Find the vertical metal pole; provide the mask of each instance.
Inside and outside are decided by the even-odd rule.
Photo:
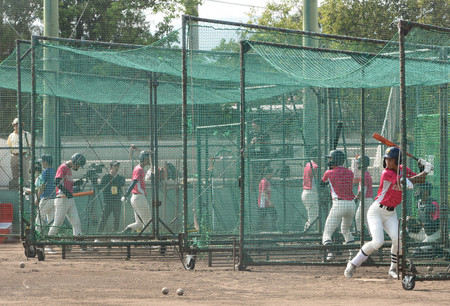
[[[188,205],[187,178],[187,127],[187,72],[186,49],[186,24],[187,16],[183,16],[182,19],[182,135],[183,157],[183,224],[184,242],[184,246],[188,245],[187,244],[187,239]]]
[[[245,94],[245,55],[248,46],[245,41],[240,41],[240,92],[241,96],[240,107],[240,146],[241,144],[240,153],[240,177],[239,181],[240,187],[240,221],[239,244],[239,270],[245,270],[244,259],[244,238],[245,230],[244,232],[245,200],[245,156]]]
[[[364,228],[365,220],[365,194],[364,190],[365,186],[365,174],[367,169],[364,162],[365,152],[365,88],[361,88],[361,158],[360,162],[361,168],[361,180],[360,187],[361,185],[360,204],[361,209],[360,212],[361,216],[360,223],[361,232],[360,233],[360,242],[362,248],[365,242]],[[371,185],[366,187],[371,188]]]
[[[155,227],[156,222],[155,201],[156,184],[157,178],[156,178],[158,171],[155,165],[155,157],[154,152],[155,154],[154,139],[154,116],[153,93],[153,75],[150,71],[148,74],[149,99],[149,118],[150,122],[149,126],[150,150],[150,158],[151,164],[150,166],[154,172],[151,178],[151,204],[152,225],[152,235],[155,235],[156,225]]]
[[[402,175],[403,180],[406,181],[406,176],[407,156],[403,153],[407,151],[406,124],[406,93],[405,70],[405,44],[404,37],[406,28],[405,27],[404,21],[400,20],[398,25],[399,31],[399,44],[400,66],[400,91],[401,113],[401,139],[402,159],[401,163],[403,168]],[[402,217],[403,223],[402,221],[401,242],[402,254],[406,254],[406,218],[407,195],[406,184],[403,184],[402,189]],[[401,263],[402,279],[405,277],[405,262],[402,257]]]
[[[154,219],[155,233],[156,237],[159,237],[160,231],[159,233],[160,223],[159,225],[160,217],[160,211],[159,211],[161,203],[159,197],[160,183],[161,179],[160,174],[158,170],[159,166],[159,149],[158,128],[159,124],[158,119],[158,114],[157,91],[158,83],[156,75],[153,71],[152,74],[153,96],[153,121],[154,121],[153,125],[154,145],[154,167],[156,171],[155,180],[156,178],[155,189],[155,221]]]
[[[283,232],[286,231],[286,171],[284,171],[286,164],[285,158],[286,154],[284,154],[282,162],[282,179],[283,187],[282,185],[283,203]],[[286,108],[285,101],[286,97],[287,96],[283,95],[282,104],[283,121],[282,130],[282,148],[283,148],[282,152],[287,152],[286,143],[286,121],[285,123],[286,115]]]
[[[440,119],[440,166],[440,196],[441,222],[441,235],[442,243],[445,247],[449,247],[448,226],[448,96],[447,91],[448,84],[443,84],[439,86],[439,97]],[[441,48],[441,59],[447,62],[447,52],[448,48]]]
[[[21,135],[21,130],[20,126],[22,121],[21,120],[21,111],[22,107],[21,96],[21,65],[20,67],[21,59],[20,42],[16,40],[16,45],[17,75],[18,79],[17,88],[17,104],[19,112],[18,116],[19,120],[19,148],[22,144]],[[24,238],[24,218],[23,220],[24,212],[24,205],[23,188],[22,184],[19,184],[20,188],[19,197],[19,204],[20,232],[20,236],[23,241]],[[22,175],[22,163],[19,164],[20,174],[20,178]],[[21,151],[19,151],[21,157]]]
[[[36,48],[38,40],[36,36],[32,36],[31,51],[31,78],[32,76],[31,85],[31,130],[32,142],[31,147],[32,145],[31,154],[32,157],[31,162],[31,193],[30,197],[31,223],[33,229],[35,216],[33,207],[34,193],[34,184],[35,162],[35,117],[36,91]],[[21,218],[25,217],[22,214]],[[21,190],[21,194],[24,192]],[[34,239],[33,235],[31,238]]]
[[[50,90],[44,81],[44,87],[45,93],[43,96],[43,133],[42,135],[45,154],[46,153],[50,154],[56,158],[59,152],[56,150],[59,140],[54,138],[56,134],[55,131],[58,123],[55,119],[56,115],[55,113],[56,109],[56,97],[48,94]],[[59,11],[58,0],[44,0],[44,16],[43,20],[44,26],[44,36],[51,37],[59,37]],[[56,71],[59,70],[58,57],[59,55],[57,49],[44,48],[43,60],[43,70],[47,72]],[[52,76],[54,77],[53,82],[57,82],[57,77],[56,72]]]

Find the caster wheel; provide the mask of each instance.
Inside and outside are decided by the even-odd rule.
[[[26,257],[30,257],[32,258],[36,257],[36,248],[34,246],[30,245],[31,246],[26,246],[25,249],[25,255]]]
[[[161,245],[160,248],[160,253],[161,255],[165,255],[166,253],[166,249],[167,249],[165,245]]]
[[[185,268],[186,269],[190,270],[194,270],[195,266],[196,259],[195,255],[186,255],[186,256],[183,260],[183,265]]]
[[[409,275],[406,275],[402,281],[402,286],[404,290],[413,290],[415,286],[415,276]]]
[[[37,251],[37,255],[38,261],[45,261],[45,253],[43,248],[37,248],[36,251]]]

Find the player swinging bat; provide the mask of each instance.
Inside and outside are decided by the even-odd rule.
[[[378,193],[373,203],[369,208],[367,215],[367,221],[370,233],[372,237],[372,241],[366,243],[359,251],[348,263],[344,273],[347,278],[351,278],[357,269],[369,256],[383,245],[384,241],[384,229],[390,237],[392,242],[391,251],[391,264],[388,272],[388,276],[398,280],[397,259],[401,252],[399,245],[398,218],[395,209],[402,201],[402,175],[404,170],[406,173],[408,188],[412,188],[414,183],[423,183],[427,174],[433,170],[433,165],[422,159],[418,159],[419,167],[422,172],[418,174],[414,173],[409,168],[403,169],[401,162],[403,153],[393,142],[387,142],[391,145],[386,151],[383,157],[383,165],[384,169],[381,175]],[[379,140],[384,143],[384,140]]]

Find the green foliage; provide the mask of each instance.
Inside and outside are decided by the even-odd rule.
[[[116,1],[103,0],[91,1],[66,0],[60,2],[60,31],[62,37],[68,37],[79,39],[139,44],[149,44],[157,40],[162,36],[169,33],[173,29],[169,24],[174,15],[177,5],[179,1],[147,1],[143,0],[135,1],[116,0]],[[154,35],[151,32],[150,24],[146,19],[146,10],[155,13],[167,11],[169,17],[164,19],[158,26]]]
[[[447,27],[450,23],[450,2],[446,0],[323,0],[319,9],[319,21],[322,33],[390,40],[397,32],[397,20],[401,19],[439,26]],[[253,9],[249,14],[249,23],[277,27],[299,30],[303,30],[302,19],[302,0],[283,0],[276,3],[268,3],[262,14],[258,17]]]
[[[447,26],[450,22],[450,17],[448,13],[450,9],[449,0],[324,0],[319,10],[319,19],[323,33],[390,40],[397,32],[397,21],[401,19],[440,26]]]
[[[286,0],[279,3],[269,2],[261,16],[256,16],[255,10],[253,8],[249,14],[250,19],[247,23],[284,28],[302,30],[302,0]]]

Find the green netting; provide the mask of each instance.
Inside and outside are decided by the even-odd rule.
[[[146,232],[130,234],[146,239],[183,232],[187,224],[189,244],[203,250],[228,247],[244,230],[246,263],[259,264],[290,262],[327,263],[328,252],[335,255],[335,262],[345,262],[361,241],[370,239],[369,233],[352,218],[350,230],[355,244],[337,230],[332,236],[330,249],[323,247],[325,225],[332,205],[330,188],[325,188],[314,202],[316,221],[303,197],[304,169],[311,160],[314,146],[320,151],[316,181],[320,181],[328,167],[324,155],[336,148],[346,155],[343,166],[359,176],[355,163],[363,143],[370,162],[368,170],[373,178],[371,189],[376,194],[382,169],[382,156],[386,148],[370,137],[375,131],[400,144],[402,133],[406,133],[414,152],[421,157],[435,154],[435,163],[439,163],[436,153],[438,129],[444,129],[437,121],[439,106],[447,98],[448,74],[448,32],[413,26],[406,38],[406,109],[407,131],[401,131],[399,46],[397,35],[390,42],[324,35],[311,35],[300,32],[199,22],[189,24],[186,51],[187,91],[183,94],[181,37],[179,31],[152,46],[131,46],[59,40],[37,41],[34,51],[36,56],[36,157],[51,149],[60,163],[69,159],[73,152],[82,151],[89,162],[108,166],[112,160],[120,160],[123,174],[129,185],[133,167],[137,165],[138,152],[130,149],[131,145],[152,150],[162,173],[166,171],[172,176],[148,183],[151,190],[147,198],[154,220],[162,221],[155,229],[153,221]],[[77,199],[83,233],[89,241],[106,234],[98,232],[101,207],[97,198]],[[17,87],[16,55],[12,54],[0,67],[0,86],[12,89]],[[31,54],[27,53],[29,46],[21,45],[22,92],[31,93]],[[128,204],[122,207],[120,230],[134,220],[134,211]],[[263,180],[270,181],[272,206],[261,207]],[[48,121],[56,123],[56,145],[46,143]],[[183,199],[182,170],[183,157],[187,163],[187,199]],[[70,226],[66,224],[60,232],[61,238],[73,243]],[[385,247],[376,260],[378,264],[388,264],[389,249]],[[241,75],[240,41],[246,41],[243,67],[246,75]],[[31,108],[28,102],[22,110],[29,129]],[[108,223],[107,234],[127,238]],[[47,111],[49,96],[55,97],[54,113]],[[182,95],[187,99],[186,118],[182,118]],[[416,199],[409,195],[408,213],[413,210]],[[350,188],[355,196],[358,191],[358,177]],[[86,175],[86,169],[75,174],[77,179]],[[182,133],[182,121],[186,119],[187,131]],[[437,170],[432,184],[443,184],[434,179],[441,174]],[[417,165],[410,160],[410,167],[417,172]],[[182,137],[187,138],[187,148],[183,147]],[[365,107],[365,117],[361,118],[361,106]],[[246,85],[241,98],[241,81]],[[435,197],[442,186],[436,186]],[[187,212],[182,209],[186,200]]]

